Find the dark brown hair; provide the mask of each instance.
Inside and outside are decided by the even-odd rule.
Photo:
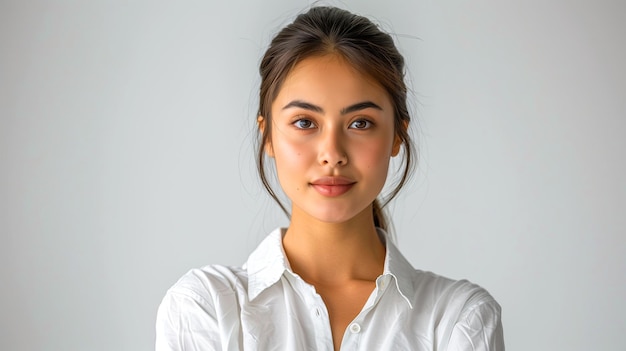
[[[403,171],[394,188],[381,204],[376,200],[373,204],[374,221],[376,226],[387,229],[387,221],[383,212],[383,207],[394,198],[410,176],[414,162],[415,150],[407,129],[410,117],[407,105],[407,89],[404,79],[404,59],[397,49],[390,35],[380,30],[376,25],[366,18],[335,7],[313,7],[307,12],[299,15],[293,22],[282,29],[273,39],[260,64],[261,79],[258,114],[263,117],[265,126],[259,141],[257,153],[257,164],[260,177],[264,187],[285,213],[289,216],[288,211],[278,198],[265,174],[265,157],[264,146],[271,140],[272,122],[271,107],[291,69],[299,62],[307,57],[331,54],[340,55],[356,69],[379,83],[389,95],[394,109],[394,124],[396,135],[401,139],[403,146]]]

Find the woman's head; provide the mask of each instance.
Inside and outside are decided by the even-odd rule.
[[[259,109],[259,115],[266,127],[262,129],[258,154],[258,166],[262,182],[272,197],[286,210],[277,198],[266,177],[264,151],[272,139],[272,105],[280,92],[285,81],[296,65],[308,58],[332,55],[339,57],[350,66],[379,85],[387,94],[393,110],[393,121],[394,133],[404,147],[403,158],[403,169],[394,188],[386,198],[383,205],[394,197],[407,180],[413,164],[414,149],[407,130],[410,117],[407,106],[407,90],[404,80],[404,61],[394,44],[393,39],[365,17],[358,16],[337,8],[327,7],[314,7],[307,12],[298,16],[295,21],[281,30],[273,39],[261,62],[260,69],[261,79]],[[385,228],[385,220],[379,205],[375,202],[373,208],[375,224]]]

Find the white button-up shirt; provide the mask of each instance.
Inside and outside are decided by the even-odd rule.
[[[192,270],[182,277],[166,294],[159,308],[156,325],[156,351],[175,350],[198,351],[219,350],[334,350],[328,313],[322,299],[313,286],[307,283],[291,270],[282,246],[283,230],[277,229],[268,236],[249,257],[244,267],[227,267],[214,265]],[[455,281],[427,272],[415,270],[391,242],[387,242],[384,273],[376,279],[376,287],[360,312],[349,325],[343,336],[341,350],[504,350],[504,344],[499,305],[484,289],[467,281]]]

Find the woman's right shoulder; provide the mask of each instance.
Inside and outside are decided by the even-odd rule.
[[[189,298],[209,301],[214,299],[216,295],[237,294],[247,290],[247,271],[241,267],[218,265],[208,265],[203,267],[191,269],[180,278],[173,286],[168,289],[166,295],[181,295]]]
[[[247,272],[244,268],[216,265],[211,265],[200,268],[192,269],[186,273],[171,287],[167,291],[158,308],[156,322],[156,350],[209,350],[220,349],[225,335],[239,335],[234,330],[237,326],[236,320],[228,321],[227,316],[235,318],[236,314],[229,314],[223,312],[235,309],[247,295]]]

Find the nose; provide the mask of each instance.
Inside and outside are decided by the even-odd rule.
[[[344,141],[345,136],[342,135],[340,130],[328,130],[322,137],[319,152],[319,163],[324,166],[329,166],[333,167],[346,165],[348,161],[347,154],[344,145],[345,139]]]

